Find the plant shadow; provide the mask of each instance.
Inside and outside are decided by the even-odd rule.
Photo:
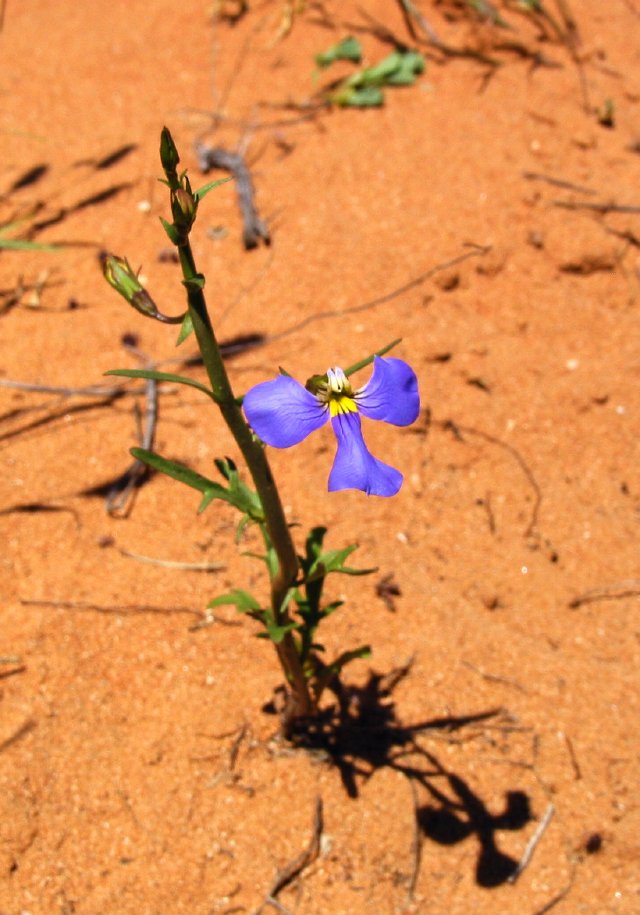
[[[441,737],[493,719],[504,720],[508,713],[498,708],[467,715],[436,718],[405,726],[397,717],[393,693],[396,687],[409,673],[411,666],[409,662],[404,666],[383,675],[372,670],[364,686],[347,686],[336,680],[330,685],[338,703],[323,710],[317,719],[301,722],[291,738],[294,745],[322,755],[338,769],[346,792],[352,798],[359,797],[359,784],[368,781],[379,769],[390,768],[404,775],[411,783],[415,804],[415,822],[419,835],[444,846],[455,845],[475,836],[479,846],[475,875],[477,884],[486,888],[497,887],[515,876],[519,863],[501,851],[496,840],[496,832],[520,830],[533,819],[528,795],[522,790],[507,790],[503,810],[497,814],[491,813],[462,777],[444,766],[435,754],[420,744],[419,737],[430,732]],[[426,791],[430,800],[420,806],[417,802],[417,785]],[[514,729],[511,720],[507,728]]]

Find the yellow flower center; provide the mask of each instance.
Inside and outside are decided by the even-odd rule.
[[[357,412],[357,406],[355,401],[353,398],[343,394],[341,395],[332,394],[328,402],[330,414],[331,419],[332,418],[338,415],[353,412]]]

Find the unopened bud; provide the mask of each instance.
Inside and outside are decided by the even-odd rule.
[[[110,285],[132,305],[135,309],[148,316],[154,317],[158,316],[158,309],[146,290],[142,285],[126,259],[109,254],[104,260],[103,271],[105,278]]]
[[[197,199],[189,189],[181,187],[171,192],[171,208],[175,226],[179,231],[188,233],[195,221],[198,203]]]
[[[176,174],[177,166],[180,160],[178,152],[170,132],[165,126],[161,132],[160,151],[160,157],[163,168],[168,177]]]

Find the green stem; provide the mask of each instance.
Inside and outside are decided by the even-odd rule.
[[[263,447],[252,434],[236,401],[210,320],[203,291],[204,277],[197,272],[189,240],[185,239],[177,248],[188,297],[188,305],[193,327],[215,399],[225,421],[240,449],[252,477],[263,508],[267,531],[278,558],[278,569],[271,582],[271,605],[278,625],[286,625],[290,620],[285,601],[288,590],[296,580],[298,569],[298,560],[278,492]],[[285,714],[285,728],[297,717],[303,717],[312,713],[314,706],[293,637],[289,631],[277,648],[278,656],[292,692],[290,707]]]

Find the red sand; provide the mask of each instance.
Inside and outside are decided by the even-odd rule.
[[[361,544],[353,563],[380,568],[374,576],[329,582],[348,602],[323,633],[330,653],[369,640],[374,658],[348,667],[345,680],[355,686],[415,659],[392,696],[396,725],[471,718],[456,729],[435,725],[385,754],[381,735],[377,765],[362,760],[354,799],[329,761],[273,742],[276,720],[261,711],[282,679],[273,654],[229,608],[211,628],[190,629],[210,598],[232,587],[264,588],[259,567],[231,542],[235,517],[219,504],[197,516],[197,495],[158,475],[142,487],[125,518],[108,516],[101,488],[125,471],[136,436],[133,396],[112,403],[2,387],[0,414],[0,527],[3,546],[0,655],[0,910],[3,915],[254,912],[280,871],[309,844],[316,795],[325,802],[321,855],[277,896],[285,910],[302,914],[640,912],[638,769],[638,628],[640,215],[597,210],[599,204],[640,206],[640,10],[633,0],[572,2],[581,41],[574,53],[511,10],[508,29],[475,23],[461,2],[418,4],[444,41],[495,57],[502,66],[429,52],[426,73],[410,88],[388,90],[384,109],[322,111],[314,120],[275,105],[307,102],[315,90],[313,55],[365,22],[355,3],[325,3],[332,31],[310,1],[287,37],[277,40],[285,0],[254,4],[236,26],[213,20],[206,4],[112,0],[108,5],[26,0],[6,4],[2,34],[2,220],[62,218],[34,236],[38,242],[84,242],[57,252],[1,252],[2,380],[75,388],[104,382],[105,370],[139,364],[120,344],[124,333],[138,334],[140,349],[156,362],[176,356],[174,331],[138,316],[103,283],[96,254],[106,248],[139,265],[162,309],[175,315],[184,305],[175,266],[158,260],[165,243],[157,217],[168,212],[156,153],[161,126],[170,125],[196,184],[195,138],[232,148],[244,142],[273,247],[244,252],[233,184],[212,193],[202,204],[194,243],[221,338],[254,332],[276,337],[307,318],[315,321],[229,362],[237,391],[272,375],[281,364],[298,377],[353,362],[399,335],[397,354],[415,366],[428,412],[408,431],[372,425],[366,436],[372,451],[404,471],[407,482],[395,500],[325,493],[333,446],[329,430],[272,459],[291,521],[329,526],[328,545]],[[210,474],[212,457],[237,453],[215,412],[190,388],[161,396],[157,450]],[[399,4],[370,0],[365,11],[411,45]],[[509,884],[504,855],[519,861],[551,804],[554,813],[520,879]],[[121,551],[178,562],[223,562],[225,570],[210,574],[145,565]],[[374,588],[389,573],[402,591],[391,612]],[[368,65],[390,52],[388,43],[361,33]],[[39,180],[15,190],[15,181],[37,165],[47,166]],[[136,147],[109,168],[95,164],[129,143]],[[426,274],[423,281],[382,303],[356,310]],[[603,126],[595,111],[612,99],[615,124]],[[78,203],[122,184],[108,200],[77,208]],[[39,294],[11,291],[46,279]]]

